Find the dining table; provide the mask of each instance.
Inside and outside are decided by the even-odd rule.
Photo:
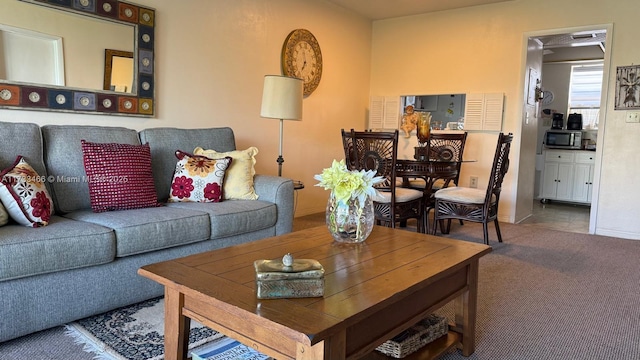
[[[419,189],[423,191],[423,201],[425,205],[424,225],[428,233],[428,218],[430,209],[433,208],[435,202],[434,191],[434,185],[442,180],[442,187],[446,187],[453,183],[459,176],[460,163],[471,162],[476,160],[450,161],[439,159],[416,160],[404,159],[397,159],[396,164],[396,179],[402,179],[401,187]],[[410,182],[411,179],[422,179],[424,182],[424,186],[413,186]]]

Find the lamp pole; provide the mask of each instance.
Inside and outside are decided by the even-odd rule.
[[[283,153],[283,128],[284,120],[280,119],[279,140],[279,155],[277,160],[278,166],[278,176],[282,176],[282,166],[284,162],[284,159],[282,155]]]

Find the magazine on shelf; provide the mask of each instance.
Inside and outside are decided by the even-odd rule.
[[[191,355],[193,360],[273,360],[273,358],[261,353],[256,350],[228,337],[224,337],[209,344],[204,345],[192,351]]]

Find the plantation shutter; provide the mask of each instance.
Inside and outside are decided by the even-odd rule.
[[[501,93],[491,93],[487,94],[477,93],[466,94],[464,125],[464,130],[474,130],[497,131],[501,131],[502,122],[504,95]]]
[[[373,96],[370,98],[369,117],[368,129],[395,129],[399,128],[400,108],[400,96],[394,96],[384,97],[382,96]]]

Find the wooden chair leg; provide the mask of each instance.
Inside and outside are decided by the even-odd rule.
[[[434,215],[433,225],[432,234],[435,235],[436,235],[437,230],[438,220],[435,219],[435,212]],[[434,211],[436,211],[435,208]]]
[[[485,220],[483,223],[483,224],[484,243],[489,246],[488,228],[488,224]]]
[[[428,234],[431,233],[431,229],[429,227],[429,218],[430,210],[429,208],[425,208],[424,212],[423,210],[423,215],[422,220],[424,229],[424,233]]]
[[[494,220],[494,221],[497,234],[498,240],[501,244],[502,242],[501,232],[500,229],[499,224],[497,219]]]

